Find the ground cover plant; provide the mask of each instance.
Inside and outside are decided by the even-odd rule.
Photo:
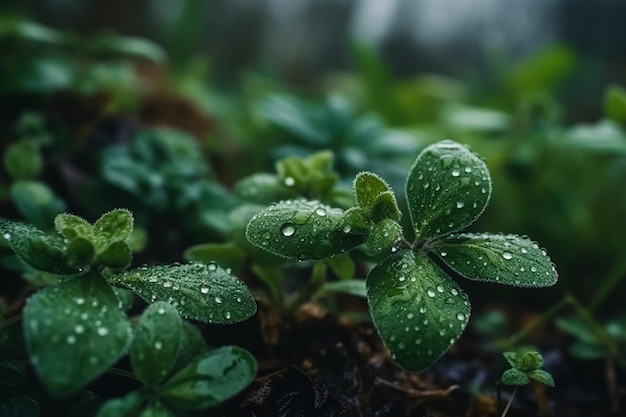
[[[0,32],[0,43],[17,54],[3,57],[0,103],[0,415],[40,416],[266,416],[299,415],[348,416],[534,416],[538,414],[591,417],[622,414],[624,401],[624,310],[619,302],[626,269],[621,223],[626,204],[621,188],[626,176],[626,92],[618,85],[606,87],[603,117],[571,123],[564,118],[567,108],[552,95],[577,59],[563,47],[551,46],[518,65],[498,70],[485,86],[428,74],[397,80],[379,55],[362,44],[351,45],[355,71],[310,92],[264,75],[246,74],[237,90],[225,92],[202,79],[208,61],[166,64],[162,50],[150,42],[108,34],[81,39],[22,19],[10,18]]]

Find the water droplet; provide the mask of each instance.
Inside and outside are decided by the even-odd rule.
[[[88,314],[86,313],[82,313],[80,316],[81,319],[83,320],[87,320],[88,318]]]
[[[423,188],[426,189],[428,189],[430,185],[427,181],[426,183],[423,184]]]
[[[400,276],[399,279],[400,282],[402,282],[406,280],[406,277],[404,276]]]
[[[472,172],[472,168],[470,167],[465,167],[464,170],[466,173],[470,173]]]
[[[428,310],[426,308],[422,306],[422,307],[419,308],[419,312],[423,314],[424,313]]]
[[[242,302],[242,299],[239,297],[237,297],[236,300],[239,304],[240,303]]]
[[[427,325],[429,323],[428,319],[425,319],[421,322],[425,325]]]
[[[419,345],[420,344],[422,343],[422,339],[419,338],[415,340],[415,344]]]
[[[522,247],[521,252],[525,254],[529,252],[528,251],[526,248],[523,248]]]
[[[462,313],[457,313],[456,318],[460,321],[464,321],[465,319],[465,315]]]
[[[108,328],[104,327],[98,327],[97,332],[98,335],[102,336],[106,336],[109,332]]]
[[[534,266],[530,268],[531,272],[536,272],[537,271],[536,266],[535,268]]]
[[[204,286],[200,288],[201,293],[206,294],[209,292],[209,288],[208,287],[204,287]]]
[[[460,176],[460,171],[457,169],[453,169],[451,173],[453,177],[456,177]]]
[[[438,287],[437,285],[437,291],[441,293],[445,292],[444,291],[444,290],[443,286],[439,285]]]
[[[443,257],[447,256],[447,252],[443,251],[442,252],[441,250],[440,255]]]
[[[465,203],[461,201],[457,201],[456,204],[456,208],[461,208],[465,207]]]
[[[161,350],[163,347],[163,345],[161,341],[155,341],[154,346],[155,349],[157,350]]]
[[[66,339],[67,344],[71,345],[75,344],[76,340],[76,337],[72,335],[68,335]]]
[[[150,276],[148,279],[149,282],[151,283],[155,283],[159,280],[154,276]]]
[[[217,304],[221,304],[222,302],[222,301],[221,297],[217,296],[214,299],[214,300]]]
[[[168,281],[167,281],[163,283],[163,287],[168,288],[172,286],[172,283]]]
[[[414,314],[412,313],[408,313],[407,315],[407,319],[412,319],[414,316]]]
[[[520,271],[523,272],[525,271],[525,268],[524,267],[520,267]]]
[[[82,334],[83,333],[85,329],[83,325],[79,324],[74,327],[74,329],[75,333],[80,334]]]
[[[411,282],[416,282],[417,278],[416,280],[416,277],[412,276],[410,279]]]
[[[228,321],[231,317],[231,313],[230,312],[226,312],[225,317]]]
[[[504,252],[503,254],[502,252],[502,257],[507,260],[513,259],[512,258],[512,254],[508,252]]]
[[[264,234],[263,232],[262,238],[266,240],[270,239],[271,235],[269,232],[265,232]]]
[[[319,216],[326,216],[327,212],[326,211],[323,207],[319,207],[315,209],[315,213]]]
[[[165,313],[165,309],[162,307],[160,307],[157,311],[157,312],[159,315],[163,315]]]
[[[351,226],[349,225],[345,225],[342,230],[343,230],[344,233],[349,233],[351,230]]]
[[[97,307],[98,306],[98,302],[97,300],[93,300],[91,304],[93,307]]]
[[[11,237],[10,233],[4,233],[3,236],[6,240],[9,240]]]
[[[457,296],[459,294],[457,290],[456,289],[452,289],[451,292],[454,296]]]
[[[210,271],[214,271],[217,270],[217,266],[214,264],[209,264],[208,266],[208,270]]]
[[[428,290],[427,293],[428,296],[432,298],[433,297],[435,297],[435,292],[431,290]]]
[[[289,237],[294,235],[295,231],[295,228],[293,224],[291,223],[285,223],[281,228],[281,232],[285,237]]]
[[[81,297],[75,299],[75,303],[78,305],[83,305],[85,303],[85,299]]]
[[[481,188],[481,193],[485,194],[486,193],[486,189],[485,188]]]
[[[295,185],[295,179],[292,177],[286,177],[284,180],[284,184],[289,187],[291,187]]]

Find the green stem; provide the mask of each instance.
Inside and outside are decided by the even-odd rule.
[[[2,329],[6,328],[15,323],[19,322],[22,318],[22,314],[18,314],[8,319],[2,323],[0,325],[0,329]]]
[[[106,372],[110,374],[121,376],[132,380],[139,381],[138,377],[136,375],[129,371],[123,369],[115,368],[111,367],[113,368],[109,368]]]
[[[531,323],[512,336],[509,340],[504,343],[504,349],[507,350],[518,345],[527,338],[538,328],[542,326],[550,320],[564,308],[571,304],[570,296],[566,296],[560,301],[554,305]]]
[[[589,304],[588,309],[591,313],[595,312],[603,303],[608,296],[612,294],[615,288],[622,280],[626,275],[626,256],[623,262],[617,265],[611,272],[606,279],[603,280],[601,285],[595,292],[593,298]]]
[[[312,299],[319,289],[323,286],[326,280],[327,265],[323,262],[316,262],[313,266],[311,274],[311,278],[307,284],[302,289],[289,308],[290,313],[296,312],[304,303]]]
[[[517,391],[519,386],[516,385],[509,400],[506,405],[506,406],[501,415],[501,417],[505,417],[509,410],[515,397]]]

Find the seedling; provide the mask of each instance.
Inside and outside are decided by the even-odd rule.
[[[249,352],[237,347],[227,346],[208,352],[201,337],[195,328],[183,322],[180,316],[208,323],[227,324],[245,320],[255,313],[256,305],[252,296],[244,285],[228,271],[214,264],[194,263],[142,267],[125,272],[133,257],[128,241],[133,227],[133,218],[129,210],[117,209],[105,214],[93,224],[71,214],[59,214],[54,223],[58,236],[49,235],[31,225],[0,219],[0,232],[16,254],[31,268],[61,276],[58,284],[41,289],[29,298],[23,312],[23,331],[28,357],[46,387],[53,395],[68,395],[74,393],[108,370],[130,349],[130,358],[136,377],[148,388],[107,404],[100,415],[134,415],[130,410],[167,407],[191,409],[205,408],[219,403],[240,391],[255,377],[256,364]],[[133,303],[128,288],[152,305],[145,310],[134,330],[125,312]]]
[[[551,387],[555,386],[554,380],[551,374],[541,368],[543,364],[543,359],[540,353],[533,351],[525,351],[523,352],[504,352],[503,355],[511,367],[502,374],[501,379],[502,383],[515,386],[514,390],[502,414],[502,417],[506,415],[511,406],[519,386],[528,385],[532,380],[537,381],[543,385],[532,384],[537,398],[542,416],[550,414],[547,402],[543,393],[543,386],[546,385]]]
[[[410,170],[406,183],[407,202],[415,239],[411,244],[404,236],[400,221],[402,216],[394,194],[385,181],[372,172],[359,173],[354,182],[355,207],[345,210],[309,200],[287,200],[271,205],[252,218],[245,234],[252,244],[278,256],[298,260],[330,258],[359,246],[375,259],[382,259],[368,274],[366,281],[369,310],[376,329],[397,362],[407,369],[419,372],[437,360],[460,335],[467,324],[470,314],[470,303],[466,294],[450,275],[457,275],[473,280],[523,287],[543,287],[553,285],[557,279],[556,270],[544,250],[531,240],[517,235],[458,233],[476,220],[487,206],[491,193],[491,182],[486,164],[466,146],[447,140],[432,145],[423,150]]]

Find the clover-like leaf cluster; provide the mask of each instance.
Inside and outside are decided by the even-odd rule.
[[[530,379],[533,379],[551,387],[555,386],[554,380],[551,374],[541,368],[543,365],[543,357],[539,352],[533,351],[524,351],[522,352],[504,352],[503,354],[508,363],[510,364],[511,368],[503,372],[501,379],[502,383],[509,385],[524,385],[528,384]]]
[[[400,222],[402,216],[393,192],[383,179],[372,173],[362,171],[354,181],[355,206],[345,211],[302,200],[286,201],[270,206],[256,215],[248,225],[246,235],[251,243],[276,255],[298,260],[330,257],[362,245],[366,253],[387,256],[371,270],[366,280],[367,297],[373,323],[385,344],[399,363],[409,370],[421,370],[430,365],[459,337],[470,319],[470,304],[467,296],[451,277],[451,273],[470,279],[523,287],[542,287],[553,285],[557,279],[556,270],[544,250],[528,238],[515,235],[458,233],[476,221],[488,204],[492,190],[489,172],[484,161],[464,145],[446,140],[427,147],[419,155],[409,172],[406,184],[406,197],[415,239],[412,244],[405,240]]]

